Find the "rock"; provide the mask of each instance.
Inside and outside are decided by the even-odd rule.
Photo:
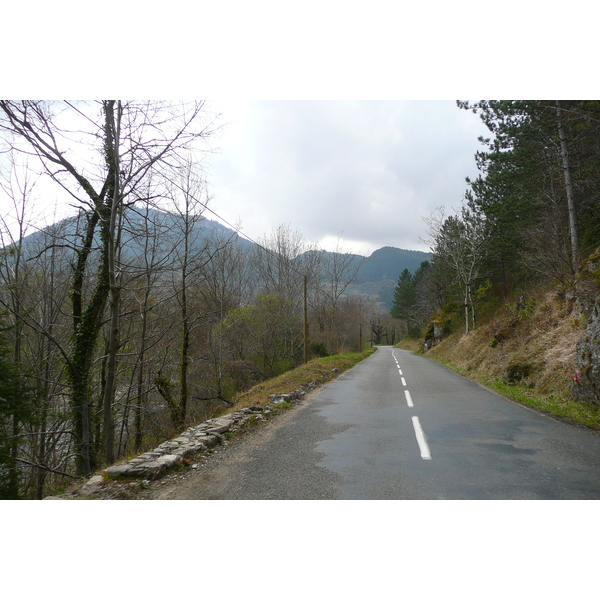
[[[100,475],[95,475],[82,486],[79,491],[79,495],[84,496],[92,496],[98,492],[99,492],[104,482],[104,478]]]
[[[134,465],[127,463],[122,464],[114,465],[103,470],[111,479],[117,479],[122,477],[126,477],[128,473],[134,469]]]
[[[218,444],[221,438],[220,436],[216,435],[210,435],[203,439],[203,444],[208,448],[209,448],[213,447]]]
[[[132,477],[148,479],[154,479],[161,476],[170,469],[182,462],[182,458],[180,455],[171,454],[167,455],[163,455],[155,460],[146,462],[135,466],[125,473]]]
[[[207,445],[201,442],[196,443],[187,445],[180,449],[177,453],[179,455],[183,458],[189,458],[202,451],[206,449]]]
[[[106,478],[101,475],[94,476],[75,492],[62,496],[51,496],[44,499],[61,499],[81,497],[114,498],[125,498],[134,497],[135,491],[148,486],[151,480],[160,478],[170,470],[184,462],[189,465],[191,458],[220,443],[226,444],[223,433],[237,429],[250,420],[266,420],[265,416],[272,411],[267,406],[255,405],[215,419],[210,419],[197,426],[189,428],[177,437],[162,443],[152,451],[145,452],[123,463],[107,467],[103,472]],[[272,396],[273,404],[285,402],[300,401],[306,394],[306,388],[313,389],[319,385],[314,379],[311,383],[287,394]],[[130,483],[114,481],[106,480],[138,479]],[[195,469],[200,466],[196,461],[191,467]]]
[[[596,404],[600,404],[600,296],[598,296],[588,322],[587,327],[576,348],[576,360],[579,373],[579,382],[574,381],[572,387],[574,396],[579,400],[589,402]]]
[[[229,425],[216,425],[218,426],[211,427],[206,430],[209,434],[220,434],[229,431],[230,427]]]

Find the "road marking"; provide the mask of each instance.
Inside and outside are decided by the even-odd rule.
[[[404,377],[401,377],[402,385],[406,387],[407,385],[406,381]]]
[[[414,407],[414,405],[409,391],[407,390],[404,391],[405,395],[407,404],[409,407]]]
[[[413,416],[412,419],[416,437],[421,453],[421,457],[425,460],[431,460],[431,454],[423,431],[421,425],[417,416]]]
[[[398,367],[399,374],[401,375],[403,374],[402,371],[400,367]]]

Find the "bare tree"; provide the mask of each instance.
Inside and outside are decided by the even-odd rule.
[[[480,267],[485,256],[484,252],[488,234],[487,224],[484,218],[468,208],[463,207],[457,216],[445,217],[442,208],[425,220],[429,228],[430,246],[435,257],[445,262],[453,269],[458,283],[462,291],[465,320],[465,334],[469,333],[476,323],[476,316],[475,303],[473,297],[473,288],[480,274]]]
[[[34,403],[28,408],[26,420],[13,417],[12,430],[12,442],[13,477],[19,470],[24,477],[19,486],[40,499],[43,495],[48,475],[63,473],[70,456],[70,434],[65,411],[61,408],[63,361],[66,345],[64,311],[68,296],[68,289],[65,285],[66,269],[66,250],[63,235],[58,226],[49,227],[26,238],[32,231],[31,220],[34,207],[34,192],[33,173],[26,165],[17,165],[15,155],[11,153],[0,183],[0,191],[12,204],[12,212],[0,217],[0,235],[3,247],[0,251],[0,306],[8,313],[12,326],[10,331],[13,344],[13,358],[19,369],[22,385],[36,391]],[[8,222],[11,215],[14,222]]]
[[[177,106],[161,103],[125,103],[110,100],[91,105],[33,101],[0,101],[0,130],[12,138],[14,147],[38,157],[46,171],[87,213],[83,242],[76,255],[72,287],[74,335],[68,359],[68,369],[79,449],[81,473],[90,473],[94,465],[90,427],[90,378],[96,341],[103,322],[105,305],[109,300],[111,326],[108,347],[108,367],[104,398],[104,420],[105,458],[110,461],[113,456],[114,441],[112,411],[116,358],[119,347],[118,330],[120,290],[118,258],[120,240],[119,227],[123,213],[130,203],[140,200],[142,184],[151,173],[174,168],[182,151],[192,149],[197,141],[209,135],[211,130],[200,123],[204,103]],[[93,292],[84,305],[83,286],[97,229],[101,239],[101,254]],[[89,170],[89,163],[95,159],[94,150],[102,156],[95,172]],[[75,155],[68,149],[74,143],[80,152]]]
[[[342,236],[338,236],[335,249],[331,252],[320,253],[321,259],[318,270],[319,276],[315,278],[314,309],[323,334],[327,328],[327,344],[332,350],[337,351],[344,341],[338,337],[339,330],[344,324],[345,318],[340,319],[340,312],[339,307],[340,301],[350,286],[357,281],[358,273],[362,264],[366,258],[342,251]]]

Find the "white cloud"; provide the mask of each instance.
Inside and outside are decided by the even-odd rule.
[[[374,250],[384,245],[423,250],[424,218],[440,205],[458,206],[466,188],[465,177],[476,175],[474,154],[480,147],[477,137],[486,131],[477,116],[458,109],[453,101],[254,101],[239,104],[220,140],[221,154],[211,159],[209,180],[214,194],[213,209],[230,220],[241,219],[244,233],[255,239],[283,222],[299,230],[306,239],[315,240],[325,246],[340,233],[353,245]]]
[[[288,224],[308,241],[318,242],[323,248],[332,249],[341,233],[347,250],[368,254],[385,245],[411,249],[427,249],[420,239],[426,236],[424,218],[439,206],[458,206],[466,188],[465,177],[476,175],[474,154],[481,146],[476,137],[487,132],[476,115],[458,109],[453,101],[214,101],[207,107],[222,112],[223,128],[211,143],[220,150],[205,159],[206,174],[213,198],[209,207],[233,225],[241,225],[243,233],[258,241],[282,224]],[[47,218],[71,213],[69,202],[54,185],[42,198],[48,209],[57,198],[60,205]]]

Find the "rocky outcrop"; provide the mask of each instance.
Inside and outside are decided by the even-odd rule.
[[[580,400],[594,403],[600,405],[600,296],[598,296],[591,314],[589,318],[587,327],[582,337],[577,345],[576,354],[576,358],[578,369],[574,376],[573,389],[574,396]]]

